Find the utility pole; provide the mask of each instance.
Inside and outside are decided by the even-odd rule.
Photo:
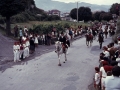
[[[77,26],[78,24],[78,1],[77,3]]]

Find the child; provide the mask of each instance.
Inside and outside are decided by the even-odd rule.
[[[96,90],[99,90],[100,83],[100,79],[99,68],[97,67],[95,67],[95,77],[94,82],[94,86]]]

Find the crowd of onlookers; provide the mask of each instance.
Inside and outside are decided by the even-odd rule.
[[[18,28],[17,24],[14,28],[14,37],[17,38],[18,38],[18,40],[14,42],[13,48],[14,58],[14,62],[20,61],[30,56],[30,54],[34,53],[36,47],[38,47],[38,45],[49,45],[54,44],[56,40],[58,40],[61,35],[61,33],[56,33],[58,32],[52,31],[52,32],[47,34],[43,34],[33,33],[29,32],[28,28],[26,26],[23,28]],[[82,26],[78,26],[78,29],[74,30],[76,29],[70,28],[65,28],[65,33],[69,33],[69,34],[73,39],[75,36],[82,35]]]
[[[15,38],[19,38],[19,40],[17,40],[14,44],[13,48],[14,56],[14,62],[19,61],[26,58],[27,57],[29,57],[29,53],[30,54],[34,52],[36,47],[39,45],[49,45],[54,44],[56,40],[58,40],[61,35],[61,32],[54,31],[54,30],[51,32],[47,34],[41,34],[29,32],[29,30],[26,26],[23,28],[18,28],[17,24],[14,28],[14,33],[13,33]],[[87,26],[84,26],[84,27],[81,25],[76,28],[65,28],[64,33],[67,33],[72,37],[67,39],[72,39],[77,36],[81,36],[85,33],[90,32],[94,35],[94,34],[99,32],[99,28],[102,24],[100,23],[91,27]],[[113,29],[112,31],[114,31]]]
[[[94,86],[96,90],[120,90],[120,45],[119,45],[115,47],[114,43],[110,43],[106,46],[103,46],[103,52],[100,53],[99,62],[100,63],[98,67],[95,67],[95,75],[94,82]]]

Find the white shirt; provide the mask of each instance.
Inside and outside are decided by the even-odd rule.
[[[96,84],[99,84],[100,80],[100,76],[99,73],[95,73],[95,80]]]
[[[22,39],[24,42],[26,39],[26,37],[23,36]]]
[[[24,32],[28,31],[28,30],[25,26],[24,31]]]
[[[117,58],[116,61],[118,62],[118,66],[120,66],[120,58]]]
[[[13,53],[14,51],[17,52],[17,45],[13,45]]]
[[[34,43],[38,43],[38,38],[36,36],[35,39]]]
[[[45,39],[45,35],[42,35],[42,38]]]
[[[67,28],[66,33],[69,34],[69,30]]]
[[[102,77],[106,77],[107,75],[104,69],[104,67],[101,67],[100,70],[101,73],[102,71]]]
[[[110,55],[111,54],[107,51],[103,51],[103,52],[105,55],[105,57],[109,57]]]
[[[29,46],[30,46],[30,45],[29,41],[26,41],[25,45],[26,43],[26,47]]]
[[[105,90],[120,90],[120,77],[108,76],[105,78]]]
[[[23,44],[23,47],[26,48],[26,44]]]

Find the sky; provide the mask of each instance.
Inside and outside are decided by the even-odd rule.
[[[101,5],[112,5],[114,3],[120,3],[120,0],[51,0],[54,1],[58,1],[67,3],[72,2],[80,2],[78,3],[83,2],[94,4]]]

